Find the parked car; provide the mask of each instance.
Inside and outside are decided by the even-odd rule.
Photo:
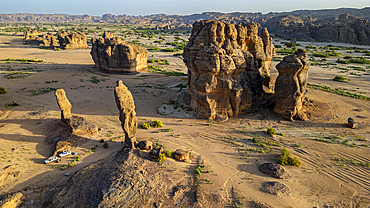
[[[61,160],[55,156],[52,156],[50,157],[46,160],[43,162],[46,164],[56,161],[58,162]]]
[[[58,157],[62,157],[61,158],[71,154],[71,151],[69,150],[68,151],[64,151],[58,155],[60,156]]]

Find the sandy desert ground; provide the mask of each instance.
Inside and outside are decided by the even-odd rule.
[[[323,107],[313,114],[313,119],[306,121],[287,121],[276,116],[270,111],[260,111],[232,118],[226,122],[220,123],[197,118],[193,112],[184,111],[181,107],[165,103],[182,95],[186,90],[177,86],[187,83],[187,76],[171,76],[153,73],[145,73],[133,75],[107,74],[96,70],[88,49],[60,51],[47,50],[36,47],[23,45],[21,36],[0,36],[0,60],[21,58],[43,60],[43,63],[14,63],[0,62],[0,86],[6,88],[7,94],[0,95],[0,169],[11,165],[22,172],[20,176],[0,183],[0,194],[22,191],[26,197],[34,197],[34,193],[41,193],[44,187],[69,178],[63,175],[67,172],[72,174],[94,162],[113,155],[122,149],[123,134],[118,117],[118,112],[114,99],[113,89],[117,80],[122,80],[128,86],[134,97],[139,123],[158,119],[164,123],[164,128],[147,130],[139,128],[137,138],[149,138],[162,144],[168,149],[173,151],[180,148],[190,151],[204,160],[205,169],[210,171],[200,176],[201,188],[220,193],[232,206],[249,207],[250,201],[258,201],[278,207],[370,207],[370,101],[356,99],[318,90],[309,89],[308,97]],[[54,167],[73,161],[75,156],[64,158],[61,163],[44,164],[43,161],[52,154],[52,148],[45,142],[45,138],[61,124],[60,112],[53,93],[55,88],[63,88],[73,106],[72,113],[84,117],[98,125],[103,131],[80,142],[72,149],[82,159],[75,162],[73,167],[63,170]],[[370,76],[345,74],[352,82],[336,82],[332,80],[335,75],[339,75],[340,69],[312,66],[309,70],[309,83],[345,88],[370,95]],[[301,168],[285,166],[291,175],[288,179],[275,179],[260,172],[258,166],[265,162],[277,162],[281,147],[285,147],[302,160]],[[194,177],[194,163],[181,163],[167,158],[163,163],[170,174],[175,174],[179,177]],[[165,52],[149,52],[149,58],[169,60],[170,65],[164,67],[170,70],[181,69],[185,74],[187,70],[181,58]],[[249,139],[261,136],[281,144],[281,146],[271,146],[271,151],[265,154],[250,150],[250,148],[261,148]],[[264,182],[278,181],[283,183],[289,188],[289,192],[275,195],[261,191]],[[17,71],[28,72],[24,78],[6,79],[6,75]],[[352,130],[346,126],[348,117],[353,117],[359,126]],[[348,140],[348,144],[337,144],[319,141],[334,138],[341,141]],[[272,127],[282,135],[269,136],[266,132],[267,127]],[[279,62],[274,62],[271,74],[276,78],[278,74],[274,66]],[[108,141],[109,148],[102,148],[101,138]],[[20,105],[15,107],[7,106],[14,101]],[[335,62],[336,58],[328,58],[328,62]],[[309,45],[326,43],[300,43]],[[160,132],[170,128],[173,132]],[[88,151],[97,145],[96,151]]]

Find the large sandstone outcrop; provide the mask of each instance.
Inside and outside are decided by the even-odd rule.
[[[73,49],[88,48],[87,43],[87,38],[85,34],[80,32],[78,33],[71,31],[59,31],[57,34],[61,50],[62,49]]]
[[[36,30],[26,30],[28,31],[24,31],[24,39],[28,40],[29,39],[32,37],[36,37],[40,35],[42,35],[40,31]]]
[[[258,24],[236,25],[218,21],[210,20],[196,22],[193,26],[192,33],[188,44],[183,52],[184,61],[189,70],[188,75],[189,92],[191,95],[191,107],[202,117],[208,119],[225,120],[229,117],[238,115],[242,111],[250,109],[257,101],[258,97],[265,92],[272,92],[272,86],[270,80],[270,71],[272,58],[275,54],[275,49],[266,27],[261,30],[261,37],[258,33]]]
[[[118,109],[120,113],[119,120],[120,118],[122,128],[125,134],[125,147],[132,148],[134,147],[136,141],[137,125],[137,119],[136,115],[134,102],[133,97],[131,93],[128,89],[122,82],[120,79],[117,83],[117,87],[116,87],[114,92],[116,104]]]
[[[273,111],[281,115],[287,119],[292,120],[294,117],[302,120],[306,120],[306,116],[303,110],[303,105],[307,92],[306,87],[308,79],[308,71],[310,64],[306,51],[302,49],[298,49],[294,54],[284,57],[283,61],[279,63],[276,67],[279,72],[279,76],[277,78],[275,86],[275,97],[276,105]]]
[[[52,35],[54,34],[48,33],[43,35],[42,35],[36,38],[37,42],[38,40],[38,45],[42,47],[46,47],[51,46],[49,47],[53,48],[57,46],[59,46],[58,42],[57,41],[56,36]]]
[[[0,208],[14,208],[25,207],[25,202],[26,200],[24,196],[21,192],[15,192],[17,193],[13,193],[5,195],[0,197]]]
[[[92,38],[92,48],[90,53],[95,63],[95,66],[99,69],[114,73],[122,72],[135,73],[143,71],[147,66],[147,62],[148,52],[144,47],[126,42],[123,40],[114,36],[111,32],[105,32],[102,38]]]

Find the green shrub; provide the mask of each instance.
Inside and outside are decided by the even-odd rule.
[[[165,154],[166,157],[173,157],[173,153],[174,154],[172,151],[168,150],[166,150],[164,154]]]
[[[332,80],[336,81],[343,82],[348,82],[349,80],[347,78],[340,76],[334,76],[336,77]]]
[[[68,167],[73,167],[73,162],[69,162],[68,165]]]
[[[108,148],[108,143],[106,141],[103,145],[104,148]]]
[[[284,166],[287,164],[289,164],[293,166],[300,167],[302,164],[301,160],[297,157],[293,157],[291,153],[284,147],[285,148],[281,149],[281,154],[278,161],[278,164],[280,164]]]
[[[102,139],[101,138],[100,143],[104,143],[104,139]]]
[[[271,135],[275,135],[277,133],[275,131],[272,127],[268,127],[266,132]]]
[[[140,126],[144,129],[145,129],[149,130],[151,126],[151,125],[147,123],[144,123]]]
[[[163,127],[163,123],[161,121],[157,120],[156,120],[150,123],[151,128],[152,127],[157,128]]]
[[[2,87],[0,87],[0,94],[6,94],[8,92]]]
[[[163,162],[161,161],[165,160],[166,156],[165,154],[159,154],[159,156],[157,157],[155,161],[158,162]]]

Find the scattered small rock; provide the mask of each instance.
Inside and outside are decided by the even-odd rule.
[[[159,155],[159,154],[163,154],[164,153],[164,149],[161,147],[156,147],[152,149],[149,153],[149,157],[154,158],[152,159],[156,159]]]
[[[366,116],[364,116],[356,115],[356,117],[365,119],[366,118],[368,117]]]
[[[138,142],[135,146],[137,148],[141,150],[148,150],[152,149],[153,143],[150,141],[142,141]]]
[[[276,195],[286,194],[290,193],[290,191],[288,187],[284,184],[280,182],[275,182],[275,181],[273,182],[268,182],[264,183],[262,190],[263,191],[264,191],[271,194]]]
[[[353,118],[349,117],[348,120],[348,127],[351,128],[355,128],[357,125],[354,120]]]
[[[190,157],[189,157],[190,155],[188,151],[180,150],[182,149],[177,149],[174,153],[174,155],[173,153],[175,159],[180,161],[184,161],[186,162],[190,161]]]
[[[275,178],[284,179],[289,177],[289,173],[288,172],[282,165],[273,163],[263,163],[265,164],[261,164],[259,168],[260,170],[261,171],[266,174]]]

